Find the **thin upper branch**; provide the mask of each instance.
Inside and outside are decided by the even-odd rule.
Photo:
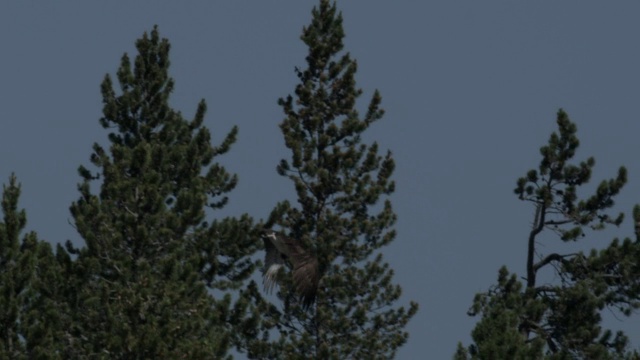
[[[557,253],[553,253],[548,255],[543,259],[537,263],[533,265],[533,271],[537,272],[539,269],[548,264],[554,261],[557,261],[562,263],[565,264],[569,263],[569,261],[565,259],[568,257],[572,257],[578,255],[577,253],[568,254],[564,255],[561,255]]]

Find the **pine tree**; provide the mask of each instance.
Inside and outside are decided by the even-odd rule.
[[[84,181],[79,184],[80,197],[70,208],[78,232],[87,244],[79,250],[68,243],[67,250],[78,257],[72,266],[78,291],[68,300],[74,315],[69,351],[79,357],[119,359],[186,358],[224,358],[239,336],[250,329],[254,320],[245,318],[246,302],[241,295],[233,301],[229,290],[238,289],[256,268],[248,256],[257,249],[255,238],[248,235],[253,221],[247,216],[217,220],[210,223],[205,220],[210,211],[223,207],[227,201],[226,194],[236,186],[237,178],[215,162],[214,158],[227,152],[236,139],[237,127],[231,130],[220,145],[212,147],[210,131],[203,124],[206,106],[201,100],[193,119],[189,121],[168,105],[174,83],[168,74],[170,44],[154,29],[136,42],[137,53],[133,66],[127,54],[123,56],[117,74],[119,93],[114,90],[111,78],[108,74],[101,85],[104,108],[100,124],[109,131],[109,151],[94,143],[91,162],[98,170],[94,173],[82,165],[78,170]],[[92,193],[91,184],[100,186],[98,194]]]
[[[25,358],[25,345],[22,340],[23,330],[21,326],[22,317],[33,271],[33,257],[28,249],[33,247],[35,240],[35,234],[31,233],[25,237],[21,246],[19,237],[26,224],[26,215],[24,210],[19,211],[17,205],[20,193],[20,187],[16,182],[16,178],[12,175],[8,186],[3,186],[2,206],[3,214],[3,223],[0,223],[0,339],[0,353],[3,358]]]
[[[293,206],[286,201],[278,203],[266,224],[299,241],[318,259],[321,276],[315,304],[306,310],[291,285],[291,278],[284,275],[279,292],[283,306],[275,305],[265,310],[266,321],[275,324],[281,335],[278,340],[251,353],[255,358],[351,358],[372,359],[393,357],[397,349],[407,341],[408,333],[402,329],[419,308],[413,301],[407,309],[393,305],[401,296],[401,287],[392,283],[393,271],[384,261],[381,249],[392,241],[396,234],[392,227],[396,220],[388,195],[393,192],[395,186],[391,178],[395,166],[391,153],[380,156],[377,143],[365,144],[361,136],[368,127],[383,116],[380,93],[375,91],[363,118],[356,109],[356,100],[363,92],[355,84],[356,61],[342,51],[344,34],[341,15],[328,0],[321,0],[319,6],[313,8],[311,24],[303,29],[302,40],[308,47],[307,66],[305,70],[295,69],[299,82],[294,95],[278,101],[286,116],[280,126],[287,146],[291,151],[291,159],[281,161],[277,168],[279,174],[291,180],[296,190],[299,207]]]
[[[595,162],[593,158],[574,164],[572,160],[578,147],[577,127],[561,109],[557,116],[558,131],[552,134],[547,145],[541,148],[542,159],[537,170],[531,170],[517,181],[515,192],[519,199],[533,204],[535,211],[532,228],[527,239],[526,275],[524,284],[504,266],[500,269],[497,284],[486,292],[477,294],[469,314],[482,316],[472,333],[474,343],[465,351],[460,344],[455,359],[486,359],[493,358],[608,359],[639,358],[638,353],[628,350],[628,339],[625,333],[602,330],[602,311],[612,309],[628,316],[640,306],[640,265],[637,261],[640,256],[640,226],[636,225],[635,239],[613,240],[605,249],[583,252],[577,243],[584,237],[609,225],[620,226],[624,214],[613,216],[607,212],[614,204],[614,199],[627,181],[626,169],[621,166],[616,177],[601,182],[593,195],[586,197],[579,196],[590,179]],[[574,244],[575,252],[555,252],[539,246],[539,238],[546,232],[554,233],[565,243]],[[640,205],[633,210],[634,223],[640,224]]]
[[[2,203],[3,221],[0,226],[0,359],[57,359],[56,352],[60,349],[55,340],[56,334],[56,314],[51,312],[46,293],[41,291],[42,276],[57,273],[49,264],[56,264],[49,244],[38,239],[36,232],[28,232],[20,239],[20,235],[26,225],[26,210],[17,210],[21,189],[16,177],[11,175],[8,186],[3,186]]]

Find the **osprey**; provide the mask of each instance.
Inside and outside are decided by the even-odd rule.
[[[304,309],[307,309],[315,300],[320,275],[319,273],[318,260],[303,248],[299,241],[290,238],[270,230],[265,230],[262,235],[264,241],[266,253],[265,258],[265,266],[263,270],[263,280],[265,291],[270,293],[277,281],[277,276],[280,269],[287,262],[291,265],[292,269],[293,284]]]

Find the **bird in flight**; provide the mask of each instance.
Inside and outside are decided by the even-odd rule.
[[[263,270],[263,281],[265,290],[268,294],[272,291],[278,281],[277,277],[280,269],[286,264],[291,267],[294,289],[305,310],[315,301],[320,275],[318,261],[316,257],[312,255],[304,248],[299,240],[288,237],[272,230],[264,230],[261,236],[264,242],[266,251],[265,260],[265,266]]]

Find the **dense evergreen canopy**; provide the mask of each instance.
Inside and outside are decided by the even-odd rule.
[[[19,206],[21,186],[14,174],[3,187],[0,228],[0,359],[186,359],[246,357],[261,359],[381,359],[392,358],[409,337],[405,327],[418,310],[418,304],[401,299],[401,287],[394,282],[394,271],[384,258],[385,248],[396,239],[396,216],[390,199],[395,190],[393,153],[382,149],[366,132],[384,117],[381,94],[375,89],[365,104],[359,102],[364,92],[355,84],[358,64],[344,48],[343,18],[334,1],[320,0],[300,38],[307,48],[306,65],[294,68],[298,82],[292,94],[277,100],[284,114],[282,119],[267,119],[280,128],[287,153],[273,160],[275,171],[289,184],[294,201],[277,201],[267,219],[256,221],[247,213],[234,218],[220,215],[239,179],[218,162],[234,146],[239,130],[235,127],[220,136],[222,142],[212,146],[212,132],[205,125],[206,103],[201,100],[192,119],[171,107],[170,44],[155,27],[135,42],[135,56],[123,55],[115,77],[106,75],[101,85],[103,108],[99,123],[107,132],[106,139],[96,139],[86,166],[79,166],[78,198],[70,205],[71,221],[83,243],[53,247],[34,232],[26,232],[27,214]],[[523,238],[526,254],[522,277],[502,266],[496,284],[474,298],[469,314],[478,317],[470,346],[459,345],[454,359],[640,359],[640,354],[629,346],[629,334],[606,329],[602,322],[605,310],[629,317],[640,305],[640,205],[633,208],[634,237],[614,239],[594,250],[580,245],[583,237],[600,237],[599,230],[622,224],[623,215],[610,213],[628,177],[625,167],[595,187],[589,184],[596,160],[574,161],[579,144],[576,126],[562,109],[557,113],[557,129],[542,148],[540,164],[517,180],[515,194],[534,208],[532,227]],[[266,275],[266,291],[258,285],[264,255],[266,265],[279,265]],[[549,233],[562,247],[540,246],[540,239]]]
[[[193,119],[187,119],[169,105],[175,81],[169,76],[170,45],[155,28],[137,40],[135,57],[123,56],[116,76],[117,86],[108,74],[102,83],[103,115],[98,122],[109,132],[106,144],[94,143],[89,166],[80,166],[79,198],[71,204],[72,223],[85,244],[59,246],[55,252],[33,232],[20,237],[26,223],[26,213],[18,208],[20,187],[14,176],[4,188],[2,206],[4,220],[0,225],[0,321],[0,358],[83,359],[228,358],[234,350],[253,358],[391,357],[409,335],[402,329],[418,308],[413,302],[408,310],[392,307],[401,294],[400,287],[391,283],[393,272],[383,260],[379,250],[396,236],[391,227],[396,219],[387,196],[394,191],[392,153],[379,156],[377,143],[365,144],[360,137],[370,124],[382,117],[379,95],[376,91],[364,117],[360,117],[354,103],[362,91],[355,87],[356,62],[342,53],[342,19],[333,4],[323,0],[313,11],[313,19],[301,38],[309,48],[308,70],[296,71],[301,83],[296,90],[296,104],[292,97],[279,100],[287,118],[280,124],[287,147],[292,150],[292,160],[282,160],[276,171],[293,181],[300,207],[284,202],[277,204],[267,223],[256,226],[247,214],[237,218],[216,216],[239,180],[216,161],[229,151],[239,131],[233,127],[218,146],[212,146],[210,130],[204,126],[206,103],[199,102]],[[317,259],[322,278],[312,308],[301,307],[287,274],[277,274],[282,302],[269,303],[251,277],[258,268],[257,251],[262,248],[259,236],[265,226],[285,232]]]

